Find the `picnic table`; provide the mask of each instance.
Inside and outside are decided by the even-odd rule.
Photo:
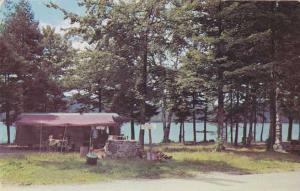
[[[52,138],[48,140],[48,150],[59,151],[60,149],[61,153],[63,151],[68,151],[72,149],[72,145],[70,143],[67,139],[54,139]]]

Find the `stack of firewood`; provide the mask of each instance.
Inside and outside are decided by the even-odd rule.
[[[163,161],[167,161],[173,158],[171,157],[173,156],[169,156],[164,153],[160,151],[152,151],[151,153],[151,157],[147,157],[149,161],[150,160]]]
[[[169,156],[164,153],[160,151],[157,151],[156,154],[156,160],[162,161],[166,161],[172,159],[172,156]]]

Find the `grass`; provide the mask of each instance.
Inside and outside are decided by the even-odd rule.
[[[289,154],[266,152],[261,148],[252,148],[248,149],[242,148],[230,148],[223,153],[210,152],[212,149],[212,145],[200,146],[184,146],[176,144],[170,144],[168,145],[156,145],[155,149],[160,150],[169,155],[173,156],[174,160],[167,162],[157,162],[141,160],[100,160],[96,167],[87,166],[84,159],[79,157],[79,153],[70,153],[66,154],[56,153],[31,153],[19,155],[13,155],[5,156],[0,158],[0,181],[4,183],[17,184],[52,184],[75,183],[102,181],[117,179],[144,178],[192,177],[198,173],[205,172],[220,172],[240,174],[259,173],[264,173],[278,171],[283,171],[300,170],[300,156]]]

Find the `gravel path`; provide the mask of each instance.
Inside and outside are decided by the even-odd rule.
[[[147,179],[129,180],[122,180],[116,181],[85,184],[61,185],[52,185],[30,186],[18,186],[0,185],[0,191],[61,191],[80,191],[84,190],[91,191],[186,191],[184,190],[193,191],[269,191],[300,191],[300,171],[295,172],[275,173],[265,174],[243,175],[232,175],[219,173],[201,174],[197,177],[185,179],[157,179],[151,180]]]

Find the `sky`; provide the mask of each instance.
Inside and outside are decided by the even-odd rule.
[[[52,2],[67,10],[81,15],[84,14],[84,8],[78,6],[77,1],[78,0],[28,0],[32,7],[32,10],[34,14],[35,20],[39,21],[41,27],[48,25],[55,27],[57,32],[62,32],[61,29],[70,26],[68,20],[64,20],[64,15],[58,10],[54,10],[56,9],[46,7],[46,4],[51,1]],[[3,5],[4,0],[0,0],[0,17],[2,20],[3,16],[3,12],[5,12],[5,8]],[[73,41],[73,46],[76,48],[80,48],[78,49],[84,48],[85,44],[81,44],[83,43],[77,41]],[[17,3],[20,0],[12,0],[12,1]]]
[[[44,5],[51,1],[68,10],[78,14],[83,14],[84,12],[83,8],[78,6],[77,1],[78,0],[28,0],[32,7],[32,9],[34,13],[35,19],[39,21],[42,25],[49,24],[53,26],[59,26],[63,25],[64,22],[63,15],[60,11],[49,8]],[[3,5],[4,0],[0,0],[0,7],[2,3]],[[2,4],[1,11],[5,10]],[[18,2],[18,0],[13,0],[13,2]]]

